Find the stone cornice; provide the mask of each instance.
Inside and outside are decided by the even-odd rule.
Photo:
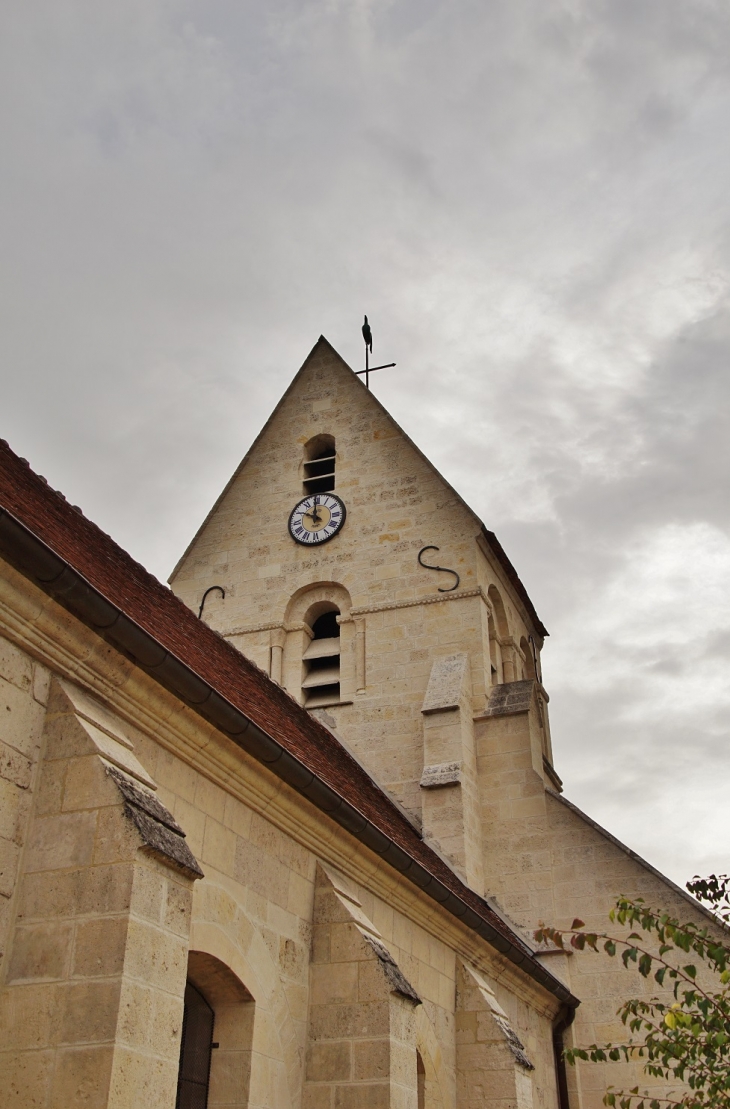
[[[377,605],[356,607],[351,610],[351,616],[356,616],[393,610],[458,600],[473,597],[480,597],[486,603],[487,599],[485,593],[480,586],[473,589],[450,592],[442,595],[427,595],[412,599],[396,602],[384,602]]]
[[[480,586],[469,590],[462,590],[442,595],[427,595],[409,600],[393,602],[383,602],[375,605],[354,607],[350,611],[349,616],[353,618],[359,616],[400,609],[440,603],[474,597],[480,597],[485,603],[489,604],[487,596]],[[305,625],[287,625],[282,621],[236,627],[220,633],[226,638],[277,629],[283,629],[287,631],[297,630]],[[346,618],[340,618],[339,623],[348,622]]]

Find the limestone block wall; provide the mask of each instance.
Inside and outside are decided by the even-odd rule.
[[[475,727],[484,845],[485,887],[514,919],[532,928],[532,921],[550,918],[555,910],[555,895],[551,848],[546,811],[545,776],[542,764],[541,733],[534,694],[531,689],[528,701],[519,705],[520,711],[511,711],[492,716],[482,714],[475,722]]]
[[[519,641],[529,633],[523,615],[495,561],[476,540],[480,523],[326,343],[318,344],[170,579],[174,591],[197,611],[204,590],[217,583],[226,589],[225,599],[214,593],[206,601],[205,619],[284,685],[295,699],[301,699],[302,613],[292,611],[292,600],[311,588],[314,595],[331,588],[333,601],[346,595],[349,621],[342,625],[343,700],[353,702],[328,708],[338,732],[371,771],[418,820],[422,798],[419,783],[424,765],[421,708],[434,658],[460,650],[468,655],[473,712],[484,712],[492,683],[486,596],[490,585],[505,597],[507,625],[499,630],[512,672],[520,666]],[[336,453],[335,491],[347,505],[347,521],[340,534],[319,548],[301,547],[287,533],[288,512],[304,494],[302,482],[305,444],[322,432],[334,436]],[[455,584],[454,577],[422,567],[416,557],[426,545],[438,547],[425,560],[455,570],[461,578],[456,592],[439,592]],[[283,650],[282,679],[278,675],[278,651]]]
[[[482,893],[484,888],[483,863],[483,844],[470,685],[468,678],[468,657],[464,652],[438,658],[434,661],[422,710],[424,735],[423,748],[424,768],[421,779],[424,835],[436,844],[470,885]]]
[[[457,1031],[457,1061],[459,1104],[465,1107],[488,1107],[492,1109],[533,1109],[533,1073],[535,1069],[523,1044],[497,1000],[491,987],[479,973],[467,964],[460,962],[457,983],[456,1019]]]
[[[7,639],[0,637],[0,974],[6,953],[13,916],[18,877],[22,854],[26,843],[33,794],[37,776],[44,716],[49,684],[49,672]]]
[[[295,590],[313,581],[340,581],[352,594],[354,604],[414,599],[444,583],[443,578],[417,565],[417,552],[425,543],[443,544],[442,557],[461,574],[463,588],[474,584],[473,522],[463,528],[463,516],[471,515],[413,447],[384,410],[326,344],[315,351],[277,409],[172,578],[175,590],[191,604],[203,585],[217,584],[210,577],[217,576],[228,591],[224,603],[210,599],[211,611],[225,621],[225,630],[267,622],[273,609],[283,612]],[[303,496],[302,471],[305,443],[325,431],[336,440],[336,492],[346,503],[348,516],[342,532],[325,546],[311,549],[294,544],[286,532],[290,509]]]
[[[376,926],[363,914],[360,899],[353,887],[320,867],[315,898],[306,1079],[303,1107],[339,1109],[418,1109],[418,1078],[415,1009],[422,1002],[383,943]]]
[[[693,920],[702,926],[708,925],[708,917],[691,899],[656,871],[639,860],[567,803],[552,794],[546,794],[546,807],[551,846],[557,926],[568,927],[574,915],[579,915],[591,929],[619,931],[608,920],[608,913],[618,895],[641,897],[649,904],[662,907],[683,920]],[[646,980],[633,970],[625,970],[619,961],[577,952],[566,961],[571,988],[579,992],[582,1002],[570,1031],[571,1041],[579,1045],[625,1036],[625,1030],[615,1015],[621,1001],[631,997],[646,997],[662,995],[654,979]],[[648,1081],[637,1066],[605,1065],[587,1066],[581,1063],[569,1077],[587,1109],[598,1109],[607,1084],[639,1085],[660,1095],[663,1088]]]
[[[50,1109],[83,1102],[91,1106],[136,1104],[171,1109],[186,975],[212,998],[217,1020],[211,1077],[211,1109],[300,1109],[305,1087],[305,1062],[312,1037],[315,907],[318,866],[334,867],[351,882],[350,904],[357,902],[383,952],[365,949],[363,988],[383,980],[384,950],[422,1002],[418,1005],[388,990],[390,1100],[410,1107],[420,1088],[424,1109],[455,1109],[457,1104],[456,999],[457,955],[481,969],[534,1063],[538,1104],[555,1109],[550,1032],[557,1004],[534,983],[184,705],[47,600],[39,602],[31,587],[10,571],[0,582],[0,619],[15,651],[24,724],[15,735],[16,744],[37,748],[30,833],[20,850],[13,898],[9,899],[10,941],[0,984],[2,1103],[12,1109]],[[141,825],[158,803],[166,812],[164,827],[185,846],[205,876],[158,852],[128,813],[142,805]],[[51,697],[44,706],[21,676],[53,673]],[[201,972],[201,960],[223,969],[224,994]],[[25,650],[14,615],[33,601],[35,618],[24,625]]]
[[[45,718],[43,760],[33,808],[0,999],[0,1102],[9,1109],[79,1104],[127,1108],[145,1101],[165,1109],[174,1107],[193,871],[165,866],[153,855],[139,853],[145,839],[127,813],[115,776],[135,791],[134,781],[102,757],[93,737],[94,724],[87,731],[60,687],[55,685]],[[108,735],[99,732],[101,746],[108,755],[118,744]]]

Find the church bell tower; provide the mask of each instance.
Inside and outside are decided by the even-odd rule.
[[[170,577],[171,588],[197,613],[207,590],[202,617],[334,732],[384,790],[397,800],[425,837],[479,894],[502,892],[509,909],[527,919],[550,910],[545,885],[516,878],[515,843],[531,838],[530,860],[538,869],[546,790],[560,791],[560,781],[553,768],[545,690],[541,681],[540,653],[547,633],[516,573],[496,539],[323,337],[319,339]]]

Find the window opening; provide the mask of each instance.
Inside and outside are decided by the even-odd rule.
[[[330,436],[319,436],[308,445],[306,451],[308,457],[304,464],[304,474],[303,481],[305,492],[310,494],[329,492],[335,490],[335,469],[336,459],[334,438]]]
[[[520,641],[520,652],[524,655],[523,678],[528,679],[534,679],[536,676],[535,667],[535,663],[532,644],[523,636]]]
[[[334,609],[322,613],[312,624],[313,638],[305,650],[303,658],[305,672],[302,683],[305,707],[314,708],[336,703],[340,701],[340,628],[337,622],[338,610]]]
[[[426,1079],[425,1068],[421,1054],[417,1050],[416,1054],[417,1072],[417,1105],[418,1109],[425,1109],[425,1104],[426,1100],[425,1093]]]
[[[498,645],[496,631],[493,617],[491,611],[488,611],[488,618],[489,658],[490,660],[490,679],[493,684],[500,684],[499,667],[500,660],[499,655],[500,649]]]
[[[185,991],[176,1109],[207,1109],[214,1021],[214,1011],[199,991],[188,980]]]

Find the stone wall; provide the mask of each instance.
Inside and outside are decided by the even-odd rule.
[[[539,650],[542,642],[481,533],[481,523],[401,431],[380,404],[325,343],[318,345],[218,502],[170,580],[174,590],[196,612],[205,589],[219,583],[227,593],[208,597],[204,618],[301,701],[302,654],[309,641],[303,622],[308,606],[324,599],[336,604],[341,614],[341,703],[326,707],[333,727],[372,774],[420,823],[424,797],[420,784],[425,764],[423,702],[435,661],[457,651],[468,659],[467,693],[472,713],[484,713],[494,682],[525,676],[519,642],[531,634]],[[297,545],[286,532],[289,511],[304,494],[302,471],[305,443],[323,431],[336,437],[336,493],[347,505],[347,520],[340,534],[319,548]],[[491,647],[500,653],[499,671],[491,672],[489,613],[494,610],[490,587],[509,626],[501,626],[494,612],[495,639]],[[460,577],[457,589],[454,576],[419,566],[418,553],[426,546],[439,547],[424,554],[425,563],[452,568]],[[469,870],[482,894],[481,865]],[[440,849],[459,867],[459,858],[445,842]]]
[[[537,1105],[557,1107],[549,1031],[558,1007],[555,999],[289,788],[8,567],[0,575],[0,656],[10,677],[0,739],[30,759],[30,777],[15,785],[15,823],[6,827],[17,841],[4,897],[6,926],[0,982],[0,1102],[9,1109],[51,1109],[72,1104],[173,1109],[186,976],[207,996],[216,1011],[210,1109],[282,1109],[317,1104],[327,1084],[326,1104],[345,1106],[367,1084],[378,1104],[417,1109],[419,1087],[424,1107],[453,1109],[457,1087],[456,994],[458,959],[473,965],[490,985],[536,1067],[529,1078]],[[360,1001],[372,993],[384,1019],[373,1033],[337,1035],[338,1051],[347,1053],[347,1067],[328,1083],[313,1061],[325,1038],[322,1022],[335,981],[327,968],[354,958]],[[348,956],[344,946],[323,963],[322,935],[336,884],[348,908],[347,928],[361,946]]]

